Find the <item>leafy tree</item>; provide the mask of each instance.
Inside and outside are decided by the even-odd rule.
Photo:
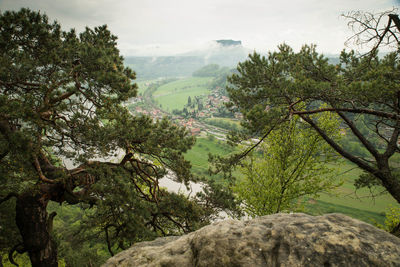
[[[194,140],[186,131],[165,120],[154,122],[148,117],[132,117],[122,103],[136,95],[135,73],[125,66],[116,46],[116,39],[105,26],[87,29],[78,35],[75,30],[63,31],[57,22],[49,23],[47,16],[27,9],[16,12],[5,12],[0,15],[0,192],[1,222],[0,231],[6,231],[11,234],[1,235],[0,251],[12,248],[11,255],[15,251],[28,253],[33,266],[57,266],[57,247],[52,235],[53,219],[56,213],[48,214],[47,209],[49,202],[80,204],[87,207],[95,206],[92,217],[87,224],[96,228],[107,242],[110,253],[128,246],[133,242],[151,238],[158,235],[178,234],[192,230],[207,221],[203,210],[194,202],[181,195],[171,193],[159,187],[159,179],[172,171],[177,181],[188,183],[194,177],[189,173],[190,165],[182,156],[193,144]],[[64,167],[63,160],[72,161],[75,167],[71,168]],[[15,223],[11,223],[13,213],[2,213],[13,208],[15,213]]]
[[[386,218],[384,222],[384,225],[376,223],[374,224],[378,227],[399,237],[400,235],[400,208],[398,207],[389,206],[386,210]]]
[[[331,148],[316,132],[304,127],[297,116],[283,124],[269,135],[259,149],[261,156],[253,152],[249,160],[243,162],[239,170],[243,175],[234,186],[234,190],[243,201],[246,212],[252,216],[258,216],[276,213],[283,211],[297,211],[303,209],[297,201],[304,196],[316,197],[318,193],[332,189],[340,184],[336,181],[335,171],[326,164],[336,159]],[[319,116],[318,121],[323,125],[323,129],[339,140],[339,129],[338,120],[328,114],[329,118]]]
[[[232,105],[240,109],[247,121],[243,124],[252,132],[257,133],[264,139],[272,130],[291,116],[299,117],[319,134],[336,152],[379,180],[379,183],[400,203],[400,181],[393,156],[400,151],[397,144],[400,131],[400,82],[399,55],[397,51],[389,54],[379,59],[375,51],[370,57],[357,57],[353,51],[341,53],[339,65],[331,65],[326,58],[316,52],[315,46],[305,46],[296,54],[288,45],[280,45],[278,51],[269,53],[267,57],[262,57],[256,53],[250,56],[248,60],[238,65],[238,74],[232,75],[229,80],[231,85],[228,89]],[[360,157],[353,154],[330,136],[312,116],[319,113],[330,113],[337,114],[340,118],[342,127],[346,129],[368,152],[368,157]],[[378,149],[377,144],[363,134],[357,126],[356,121],[359,115],[364,115],[366,125],[370,134],[381,141]],[[306,110],[300,109],[305,104]]]
[[[349,40],[362,45],[372,45],[372,49],[360,57],[354,51],[341,53],[340,62],[336,65],[329,64],[328,60],[316,52],[315,46],[304,46],[297,54],[287,45],[280,45],[277,52],[269,53],[267,57],[262,57],[256,53],[249,56],[249,60],[238,65],[238,72],[229,78],[230,85],[227,89],[231,99],[230,107],[240,108],[246,120],[243,125],[252,133],[265,138],[280,124],[285,122],[289,116],[297,116],[307,123],[334,149],[342,156],[352,162],[366,172],[356,182],[357,187],[381,185],[400,203],[400,176],[395,158],[396,153],[400,152],[398,145],[400,126],[399,49],[400,20],[393,10],[377,14],[358,12],[351,12],[343,16],[350,20],[348,25],[356,32]],[[335,113],[340,117],[342,126],[351,137],[351,146],[333,140],[310,115],[317,113]],[[229,173],[228,165],[248,154],[252,149],[229,159],[220,159],[216,170],[223,170]],[[377,56],[379,46],[395,47],[394,51],[381,58]],[[232,136],[233,141],[238,142],[241,136]],[[306,111],[298,108],[306,103]],[[384,19],[387,15],[388,19],[386,25]]]
[[[217,76],[215,76],[211,83],[210,87],[213,88],[218,88],[221,95],[227,95],[226,89],[227,83],[227,78],[234,73],[235,73],[235,69],[230,69],[226,67],[225,68],[221,68]]]

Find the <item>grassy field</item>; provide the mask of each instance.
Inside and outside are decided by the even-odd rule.
[[[238,130],[241,128],[240,121],[235,119],[229,118],[214,117],[212,118],[208,118],[204,119],[204,122],[207,124],[219,127],[226,130]]]
[[[374,220],[383,223],[385,210],[391,205],[395,207],[399,205],[392,196],[386,193],[373,197],[368,189],[361,189],[357,190],[354,186],[354,182],[363,171],[348,161],[339,161],[337,165],[332,165],[338,172],[338,179],[342,179],[343,185],[341,186],[331,194],[321,194],[316,203],[307,205],[311,213],[316,214],[335,212],[343,213],[370,223]],[[383,188],[379,188],[374,191],[374,195],[383,191]]]
[[[305,204],[306,209],[306,213],[314,215],[319,215],[331,213],[341,213],[346,215],[363,221],[372,224],[376,223],[383,224],[385,219],[384,210],[381,212],[376,212],[368,210],[360,209],[353,207],[349,205],[344,205],[336,204],[334,200],[331,202],[327,202],[319,200],[312,203],[309,202]]]
[[[227,155],[232,152],[233,152],[232,148],[226,145],[224,141],[217,140],[216,138],[197,138],[196,143],[193,148],[186,153],[185,158],[191,162],[192,166],[192,171],[197,174],[207,175],[208,166],[208,155],[209,153],[217,155]]]
[[[398,206],[397,202],[388,194],[378,196],[373,198],[367,189],[356,190],[354,186],[354,180],[363,172],[352,164],[346,161],[338,161],[333,167],[337,172],[337,177],[344,182],[333,194],[321,194],[318,199],[308,201],[306,205],[307,213],[316,214],[321,214],[335,212],[343,213],[370,223],[374,220],[383,224],[384,217],[384,213],[390,205]],[[192,77],[171,82],[161,86],[153,93],[153,97],[161,104],[164,110],[182,109],[187,102],[188,96],[192,97],[199,95],[209,93],[208,84],[212,78],[204,78]],[[208,165],[208,154],[228,155],[233,150],[223,142],[215,139],[203,138],[198,138],[197,142],[193,148],[187,152],[186,157],[192,164],[192,170],[197,174],[207,175]],[[237,121],[219,118],[212,118],[221,122],[235,123],[239,126]],[[144,86],[139,84],[140,92]]]
[[[212,78],[206,77],[193,77],[179,80],[164,85],[159,87],[153,94],[153,98],[159,103],[164,110],[168,111],[172,111],[173,109],[177,109],[181,110],[187,102],[189,95],[192,99],[196,96],[207,94],[210,92],[208,85]]]
[[[336,193],[342,197],[338,198],[334,195],[330,195],[326,194],[321,195],[320,200],[327,202],[331,202],[334,200],[336,204],[345,205],[350,205],[354,207],[359,209],[368,210],[376,212],[382,212],[386,208],[388,204],[396,205],[396,201],[388,194],[380,195],[373,198],[371,196],[371,192],[365,188],[357,190],[354,186],[354,182],[357,177],[362,174],[362,170],[356,167],[351,163],[346,161],[335,167],[339,169],[339,178],[343,179],[344,182],[342,186],[336,190],[335,194]],[[383,186],[374,191],[375,195],[383,191]]]
[[[211,121],[222,122],[234,124],[238,126],[239,128],[240,126],[240,121],[235,119],[230,118],[214,117],[213,118],[209,118],[205,119],[205,121],[206,123]]]
[[[147,80],[139,81],[137,82],[138,90],[138,95],[141,94],[143,94],[148,88],[150,84],[155,82],[159,80],[156,79],[154,80]]]
[[[306,204],[306,213],[317,215],[336,212],[345,214],[354,218],[362,220],[368,223],[372,223],[375,221],[382,224],[385,218],[384,213],[389,206],[398,206],[397,202],[388,194],[381,195],[372,198],[369,191],[365,189],[356,190],[354,186],[354,180],[363,172],[347,161],[338,161],[335,165],[331,165],[337,172],[338,179],[342,180],[344,183],[331,194],[322,193],[318,199],[309,199]],[[191,162],[193,172],[197,174],[207,175],[208,165],[208,153],[222,155],[226,155],[232,152],[232,148],[224,144],[224,141],[220,141],[216,139],[204,138],[198,138],[196,144],[191,150],[187,152],[185,158]]]

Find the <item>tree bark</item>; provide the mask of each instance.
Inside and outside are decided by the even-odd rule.
[[[373,173],[382,183],[383,187],[385,187],[388,192],[392,195],[394,199],[396,199],[399,204],[400,202],[400,182],[398,178],[394,175],[390,169],[389,164],[389,159],[387,158],[381,159],[383,158],[378,158],[377,161],[377,166],[379,171],[377,173]]]
[[[33,267],[58,267],[57,254],[57,246],[51,236],[51,229],[49,229],[50,224],[48,214],[46,210],[48,200],[46,196],[43,192],[33,190],[22,195],[17,199],[16,210],[16,223],[23,239],[23,246],[28,253]]]

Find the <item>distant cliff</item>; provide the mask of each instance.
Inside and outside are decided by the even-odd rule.
[[[243,43],[239,40],[240,41],[236,41],[229,39],[225,39],[227,40],[217,40],[215,41],[223,46],[241,46],[242,44]]]
[[[225,40],[218,40],[213,42],[207,47],[202,49],[190,51],[183,54],[172,56],[149,57],[129,56],[125,58],[125,64],[133,69],[137,74],[137,79],[148,79],[162,77],[183,77],[191,76],[193,72],[209,64],[216,64],[222,67],[236,68],[237,64],[242,61],[246,60],[251,50],[246,48],[241,45],[241,41]]]

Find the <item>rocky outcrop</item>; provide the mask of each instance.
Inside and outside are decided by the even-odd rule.
[[[340,214],[330,214],[316,217],[303,214],[276,214],[247,221],[226,220],[202,228],[195,232],[179,237],[172,237],[160,238],[150,242],[139,243],[109,259],[102,267],[119,266],[205,266],[209,267],[216,266],[364,266],[400,266],[400,239],[365,223]]]

